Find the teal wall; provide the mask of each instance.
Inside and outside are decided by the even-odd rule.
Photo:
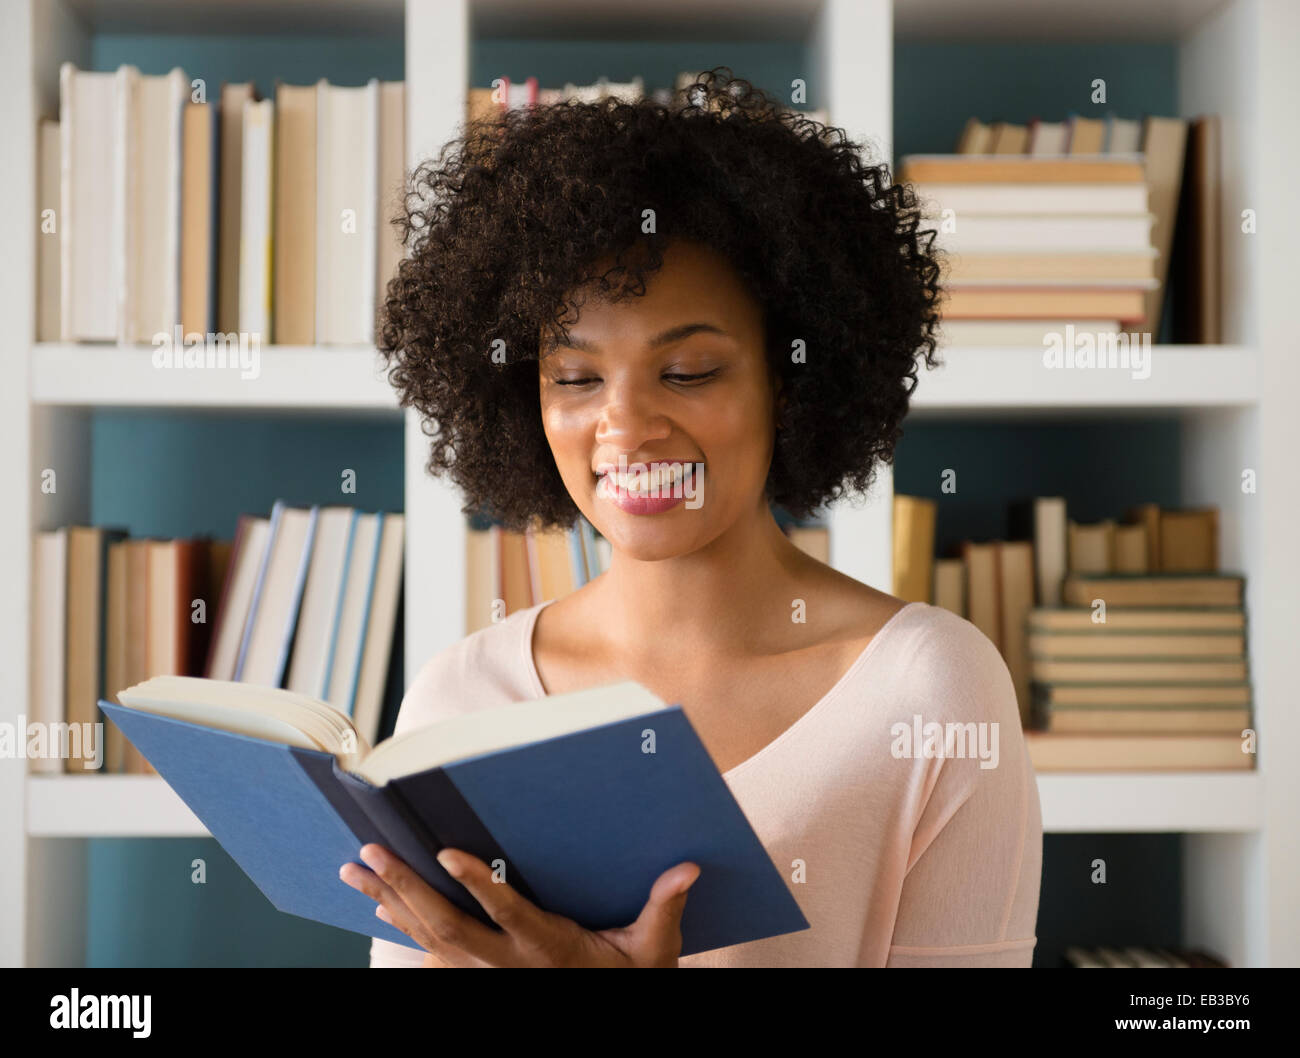
[[[1064,496],[1070,518],[1083,523],[1122,517],[1128,507],[1149,501],[1173,508],[1180,505],[1181,429],[1179,420],[1120,417],[1099,420],[956,421],[908,419],[896,450],[894,484],[896,493],[931,498],[937,502],[936,547],[940,556],[964,540],[1007,538],[1006,508],[1009,502],[1035,496]],[[941,492],[941,475],[946,468],[956,470],[956,492]]]
[[[255,82],[263,98],[272,98],[276,79],[292,84],[310,84],[324,77],[337,84],[360,85],[375,77],[385,80],[404,79],[404,42],[400,36],[320,36],[278,35],[218,36],[124,35],[99,35],[92,40],[91,68],[106,71],[124,64],[136,65],[143,74],[163,74],[178,66],[191,78],[204,78],[210,101],[219,97],[214,90],[223,82]]]
[[[350,502],[367,509],[402,509],[403,444],[400,422],[317,416],[263,416],[103,411],[93,416],[92,519],[101,524],[126,525],[134,534],[229,536],[240,512],[266,512],[279,497],[297,505]],[[90,842],[88,958],[91,966],[263,966],[364,965],[366,939],[277,912],[211,839],[97,839]],[[898,491],[937,496],[938,470],[957,463],[959,494],[946,498],[939,526],[941,540],[1002,535],[1005,501],[1027,494],[1065,494],[1077,518],[1097,519],[1140,500],[1177,503],[1179,431],[1172,420],[1109,420],[1063,424],[909,422],[896,461]],[[951,151],[967,116],[1023,122],[1034,116],[1056,121],[1072,111],[1088,114],[1172,113],[1176,97],[1175,51],[1166,45],[899,44],[895,50],[895,154]],[[127,62],[156,75],[177,66],[207,82],[210,99],[221,82],[254,80],[265,97],[278,79],[301,85],[325,77],[342,85],[404,78],[401,37],[101,35],[92,44],[92,67],[103,71]],[[536,74],[545,86],[642,76],[650,89],[670,86],[678,72],[724,65],[779,96],[810,70],[803,44],[500,40],[476,41],[471,52],[471,84],[484,86],[501,73],[518,80]],[[1105,930],[1125,903],[1114,885],[1111,906],[1091,908],[1044,901],[1041,952],[1051,960],[1062,936],[1133,940]],[[1145,891],[1151,878],[1177,879],[1177,843],[1137,844],[1131,854],[1141,860]],[[1049,839],[1044,878],[1076,878],[1078,849]],[[344,498],[337,485],[344,466],[358,470],[358,495]],[[1163,903],[1159,941],[1174,944],[1177,919]],[[1105,108],[1089,103],[1090,82],[1105,77],[1109,96]],[[207,861],[207,885],[190,883],[190,862],[197,857]]]
[[[1060,122],[1073,112],[1085,117],[1104,117],[1109,111],[1124,118],[1137,118],[1146,113],[1171,116],[1177,113],[1177,51],[1173,44],[1072,44],[899,42],[894,51],[894,147],[896,160],[910,153],[948,153],[954,151],[967,117],[1026,125],[1031,118]],[[1097,77],[1106,81],[1106,104],[1091,103],[1092,83]]]

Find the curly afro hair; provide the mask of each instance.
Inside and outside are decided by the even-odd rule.
[[[411,175],[398,224],[409,251],[388,287],[378,343],[403,406],[417,409],[432,443],[428,471],[448,475],[466,496],[465,510],[489,515],[508,527],[572,525],[580,513],[565,488],[543,432],[536,361],[543,334],[564,336],[580,290],[617,300],[643,293],[669,239],[704,243],[728,259],[763,309],[769,364],[781,387],[780,418],[766,487],[769,500],[799,518],[852,491],[867,491],[880,461],[891,462],[921,361],[935,367],[941,267],[932,231],[918,231],[922,212],[910,187],[892,183],[887,164],[869,165],[845,134],[786,109],[759,90],[720,67],[665,102],[562,103],[506,112],[500,120],[474,122]],[[654,209],[657,233],[642,234],[643,210]],[[805,357],[792,357],[795,340],[804,342]]]

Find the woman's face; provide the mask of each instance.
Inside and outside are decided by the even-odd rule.
[[[543,345],[539,365],[541,409],[544,429],[563,480],[576,505],[613,548],[639,560],[656,560],[688,554],[712,542],[734,525],[765,510],[764,487],[772,455],[774,399],[765,350],[761,310],[724,257],[701,245],[677,242],[665,249],[662,269],[647,277],[645,294],[614,302],[589,298],[568,330],[570,345]]]

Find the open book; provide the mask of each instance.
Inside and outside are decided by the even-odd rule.
[[[436,852],[450,846],[505,865],[505,880],[541,907],[596,930],[629,925],[638,915],[658,874],[687,859],[702,867],[682,917],[683,955],[807,928],[808,924],[682,710],[631,682],[468,712],[369,746],[344,714],[320,701],[284,690],[188,677],[159,676],[119,692],[120,706],[101,701],[101,707],[279,910],[414,947],[412,939],[374,916],[374,901],[340,881],[337,870],[370,841],[386,846],[456,905],[491,926],[474,898],[437,863]]]

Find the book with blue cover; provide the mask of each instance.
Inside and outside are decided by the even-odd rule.
[[[503,861],[506,881],[545,910],[565,916],[592,930],[623,927],[636,920],[658,875],[681,861],[696,862],[702,869],[688,896],[681,926],[684,956],[808,928],[808,922],[682,710],[630,682],[464,713],[390,738],[371,749],[340,710],[291,691],[190,677],[160,676],[119,692],[120,706],[101,700],[101,707],[279,910],[413,948],[416,942],[374,916],[375,901],[342,882],[337,871],[371,841],[387,847],[455,905],[492,927],[477,902],[434,858],[443,847],[461,848],[486,862]]]

